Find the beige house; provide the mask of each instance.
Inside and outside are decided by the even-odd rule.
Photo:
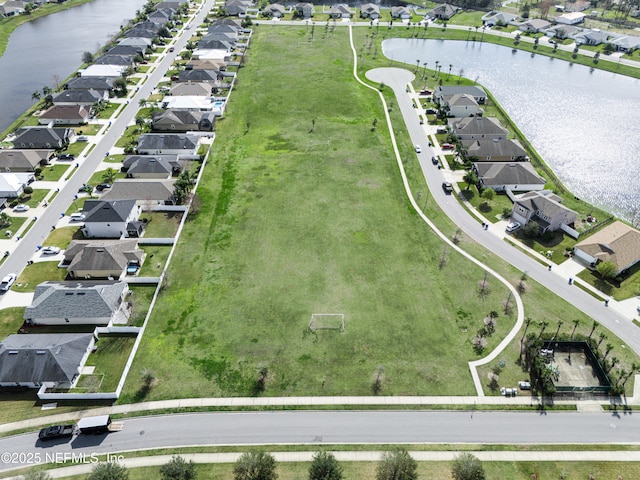
[[[625,270],[629,269],[640,262],[640,231],[633,228],[619,221],[616,221],[582,241],[575,245],[574,250],[575,257],[580,258],[594,268],[601,262],[611,261],[617,268],[616,274],[619,274]]]

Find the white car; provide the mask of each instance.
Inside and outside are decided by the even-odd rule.
[[[74,213],[70,215],[70,221],[81,221],[85,219],[85,214],[81,213]]]
[[[417,154],[421,153],[422,149],[421,151],[421,146],[417,144],[415,146],[415,150]]]
[[[8,291],[15,282],[17,277],[18,276],[14,273],[10,273],[3,278],[1,283],[0,284],[0,291],[4,292]]]
[[[41,249],[41,253],[44,255],[55,255],[59,253],[60,253],[61,249],[59,247],[51,246],[45,246]]]
[[[522,225],[518,222],[512,222],[508,224],[506,228],[506,232],[510,233],[515,231],[518,230],[521,226]]]
[[[30,208],[28,205],[24,204],[18,204],[20,205],[16,205],[13,209],[14,212],[25,212],[29,210]]]

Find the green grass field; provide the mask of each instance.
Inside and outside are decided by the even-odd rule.
[[[168,272],[168,283],[147,330],[122,400],[126,402],[138,388],[141,369],[153,368],[159,381],[151,398],[253,394],[259,368],[268,368],[265,395],[370,394],[378,367],[384,370],[383,394],[473,393],[466,362],[476,356],[469,342],[487,312],[498,309],[507,290],[493,279],[490,297],[480,301],[476,288],[484,273],[454,253],[446,252],[447,263],[442,271],[438,267],[444,246],[409,209],[389,146],[386,128],[371,132],[371,120],[383,117],[376,94],[357,85],[351,77],[351,58],[346,46],[346,30],[338,29],[334,37],[295,48],[297,41],[304,39],[304,30],[283,28],[256,30],[249,59],[224,120],[217,124],[218,138],[198,192],[203,204],[199,214],[185,226],[179,250]],[[346,332],[307,332],[311,313],[345,313]],[[287,101],[270,101],[282,95],[281,71],[287,71]],[[511,327],[513,319],[503,318],[495,342]],[[172,378],[182,379],[179,394],[172,386]],[[324,88],[308,88],[312,82],[321,82]],[[300,60],[311,55],[316,60],[312,63]],[[259,78],[261,89],[250,88]]]
[[[589,478],[590,473],[595,479],[636,478],[640,475],[640,464],[627,462],[483,462],[486,478],[492,480],[502,479],[519,480],[531,480],[533,474],[540,479],[553,479],[580,480]],[[339,462],[343,466],[344,480],[374,479],[376,474],[377,462]],[[418,474],[420,479],[439,480],[451,480],[451,462],[418,462]],[[233,464],[196,465],[197,479],[202,480],[208,480],[233,478]],[[282,463],[277,463],[277,474],[279,480],[295,480],[308,477],[308,471],[310,463]],[[159,467],[147,467],[128,470],[130,480],[140,480],[159,477]],[[83,480],[86,476],[74,476],[69,478],[76,480]]]

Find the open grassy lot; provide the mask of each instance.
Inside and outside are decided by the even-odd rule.
[[[491,222],[494,223],[502,219],[503,210],[507,209],[511,211],[513,204],[509,198],[503,194],[496,194],[490,202],[486,202],[480,195],[476,186],[472,185],[468,190],[466,183],[458,183],[459,187],[463,196],[468,200],[471,206],[482,213],[485,218]]]
[[[438,268],[444,246],[408,208],[385,126],[371,132],[371,120],[383,117],[376,94],[357,85],[352,78],[346,30],[337,29],[334,36],[316,42],[313,46],[297,44],[306,36],[303,28],[257,29],[247,63],[224,120],[219,122],[217,139],[198,194],[202,201],[201,213],[187,224],[175,262],[170,268],[166,287],[147,329],[122,402],[130,400],[137,389],[142,368],[153,368],[159,381],[149,398],[176,397],[172,379],[181,378],[180,396],[241,395],[255,393],[258,370],[267,368],[266,395],[370,394],[377,370],[383,372],[383,394],[473,393],[466,362],[476,356],[470,343],[478,323],[506,297],[506,289],[492,279],[490,295],[481,301],[477,286],[484,272],[449,251],[443,271]],[[312,313],[345,313],[346,330],[308,333],[307,326]],[[287,71],[287,102],[270,100],[282,96],[281,72]],[[499,338],[514,320],[502,318]],[[308,89],[309,82],[322,82],[323,89]],[[259,79],[261,89],[251,88]]]
[[[636,463],[626,462],[482,462],[487,479],[531,480],[533,474],[542,479],[551,479],[582,480],[588,478],[591,473],[596,479],[639,478],[640,472],[640,465]],[[377,462],[340,462],[343,468],[343,479],[348,480],[373,479],[376,474]],[[451,480],[451,462],[418,462],[418,474],[420,479],[441,480]],[[233,478],[233,464],[196,465],[197,479],[202,480],[208,480]],[[308,477],[309,463],[286,463],[282,462],[277,465],[278,480],[295,480]],[[130,480],[140,480],[159,477],[159,467],[147,467],[128,470]],[[84,476],[69,477],[75,480],[84,480]]]
[[[11,224],[7,227],[3,227],[0,231],[5,239],[12,238],[14,237],[16,233],[20,228],[29,218],[25,216],[21,217],[15,216],[10,215]],[[11,232],[11,235],[7,235],[6,232]]]
[[[177,232],[182,216],[182,212],[145,212],[140,216],[140,220],[147,220],[144,237],[148,238],[165,238],[174,237]]]
[[[12,307],[0,310],[0,338],[4,338],[9,335],[17,333],[24,321],[23,317],[25,309],[24,307]]]
[[[31,292],[35,291],[35,287],[39,284],[45,281],[60,281],[64,280],[67,274],[66,268],[58,268],[58,261],[51,261],[49,262],[39,262],[27,265],[18,277],[15,284],[12,288],[14,291],[23,292]]]
[[[88,366],[95,366],[94,376],[102,376],[98,391],[107,392],[111,392],[115,390],[117,386],[128,357],[135,341],[135,337],[111,336],[106,336],[102,335],[97,343],[98,349],[89,355],[86,364]],[[96,387],[95,383],[91,382],[91,387]]]
[[[86,124],[76,127],[76,131],[77,135],[95,135],[102,129],[103,125],[101,124]]]
[[[64,227],[52,231],[43,242],[43,245],[60,247],[62,249],[66,249],[76,233],[78,232],[78,227]]]
[[[139,272],[139,276],[159,276],[164,268],[172,247],[170,246],[145,246],[142,247],[146,254],[146,258]]]
[[[60,179],[63,175],[69,168],[69,164],[57,164],[48,166],[42,168],[42,176],[41,180],[46,181],[56,181]]]

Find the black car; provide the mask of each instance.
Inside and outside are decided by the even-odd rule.
[[[431,160],[434,165],[438,165],[439,161],[437,157],[433,156]]]
[[[452,184],[450,182],[446,181],[442,183],[442,187],[446,194],[451,194],[453,190]]]
[[[71,161],[75,160],[75,155],[71,154],[62,154],[58,155],[58,160],[66,160]]]
[[[96,189],[98,191],[103,191],[103,190],[111,188],[111,184],[107,183],[97,184]]]

